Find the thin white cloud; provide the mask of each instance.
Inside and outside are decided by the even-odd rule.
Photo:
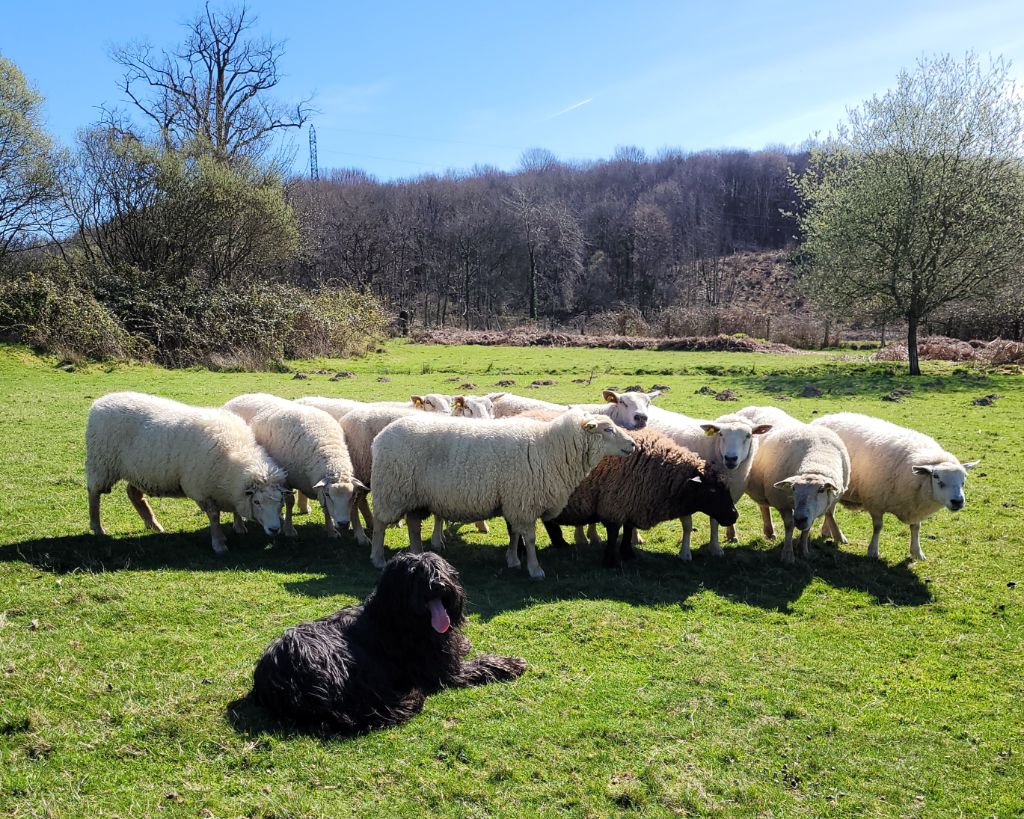
[[[590,97],[577,102],[548,117],[549,120],[565,114],[579,108],[592,102],[594,98]]]

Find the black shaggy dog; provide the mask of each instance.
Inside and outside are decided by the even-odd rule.
[[[421,710],[426,696],[446,687],[464,687],[514,679],[527,668],[523,658],[486,655],[464,662],[471,645],[458,629],[464,622],[465,595],[455,569],[436,553],[398,555],[387,564],[375,591],[360,605],[350,606],[330,616],[291,628],[268,646],[254,670],[253,698],[270,711],[313,729],[339,734],[354,734],[405,722]]]

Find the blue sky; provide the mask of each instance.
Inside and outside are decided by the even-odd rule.
[[[653,154],[666,146],[685,150],[798,144],[814,133],[828,134],[850,106],[893,85],[897,73],[927,53],[1001,53],[1013,59],[1015,75],[1024,79],[1024,2],[793,2],[532,2],[277,2],[250,0],[260,31],[287,41],[280,97],[293,100],[314,93],[320,168],[359,167],[385,180],[480,164],[515,169],[524,149],[543,146],[565,160],[609,157],[618,145],[636,145]],[[140,38],[168,48],[183,39],[181,25],[201,8],[200,2],[38,1],[5,4],[0,53],[14,60],[46,98],[47,123],[60,142],[71,143],[78,128],[95,121],[99,104],[124,105],[109,47]],[[305,130],[297,138],[296,172],[308,168]]]

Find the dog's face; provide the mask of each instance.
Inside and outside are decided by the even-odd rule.
[[[394,617],[417,627],[421,624],[437,634],[444,634],[451,628],[459,628],[464,622],[465,595],[455,569],[441,557],[433,553],[412,554],[406,553],[395,557],[386,565],[375,593],[376,598],[391,609]]]

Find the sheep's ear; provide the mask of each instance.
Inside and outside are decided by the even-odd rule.
[[[508,393],[504,392],[498,392],[494,393],[488,394],[488,398],[493,401],[496,401],[504,397]]]
[[[617,403],[619,399],[619,394],[614,391],[610,390],[603,390],[603,396],[604,400],[610,403]]]
[[[703,483],[702,478],[698,475],[690,479],[690,482],[698,484],[702,484]]]
[[[355,489],[366,491],[369,491],[369,487],[368,487],[363,483],[354,477],[352,480],[352,484]]]
[[[647,393],[647,398],[651,401],[658,397],[662,394],[662,390],[656,390],[651,392]]]
[[[791,489],[794,482],[796,478],[793,476],[775,483],[774,486],[776,488],[784,488]]]
[[[965,470],[970,470],[976,467],[980,464],[980,460],[976,460],[976,461],[961,463]]]
[[[320,481],[313,485],[312,489],[317,490],[321,489],[327,486],[326,480],[322,479]]]
[[[254,488],[250,488],[245,490],[245,494],[250,497],[254,495],[256,490]]]
[[[422,396],[418,395],[411,396],[411,400],[414,406],[419,407],[423,405],[423,400]]]
[[[752,430],[752,434],[756,435],[760,435],[769,432],[772,428],[772,424],[763,424],[755,426]]]
[[[589,417],[584,419],[581,423],[581,428],[587,431],[593,431],[598,428],[599,424],[597,419],[591,418]]]
[[[463,395],[458,395],[454,397],[453,403],[456,408],[460,408],[464,407],[465,403],[465,399]]]
[[[834,493],[838,493],[838,488],[832,482],[828,482],[824,485],[826,489]]]
[[[714,425],[715,424],[706,423],[699,426],[704,430],[706,436],[710,437],[718,433],[720,428]]]
[[[932,474],[932,467],[927,465],[914,465],[912,468],[914,474],[921,475],[928,475]]]

